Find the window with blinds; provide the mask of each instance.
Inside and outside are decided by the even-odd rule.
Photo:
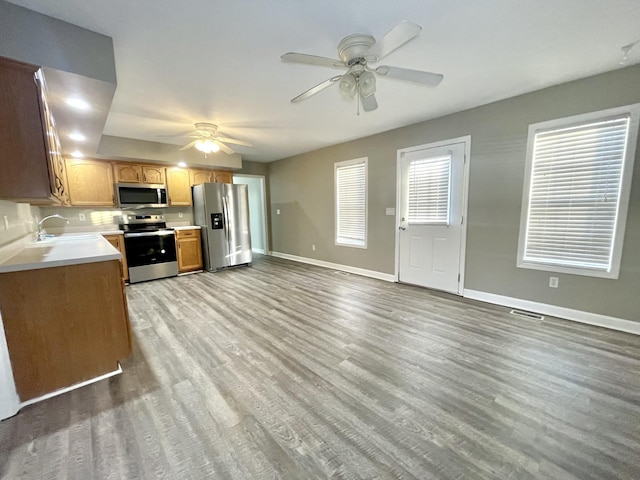
[[[336,196],[335,200],[336,228],[336,244],[366,248],[366,217],[367,189],[367,158],[335,163],[335,188]]]
[[[434,224],[449,225],[450,207],[451,155],[415,160],[409,164],[408,179],[408,223],[413,224]]]
[[[542,269],[571,273],[617,278],[621,253],[622,235],[625,226],[631,173],[637,135],[637,108],[635,120],[628,106],[626,110],[615,115],[586,115],[560,121],[560,125],[549,127],[548,123],[530,126],[526,188],[519,251],[519,266],[531,268],[546,266]]]

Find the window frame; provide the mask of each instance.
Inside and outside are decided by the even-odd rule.
[[[368,157],[362,157],[360,158],[337,162],[334,163],[334,241],[336,246],[342,246],[356,248],[367,249],[368,241]],[[338,229],[339,223],[338,200],[339,196],[338,187],[338,170],[342,167],[353,166],[351,165],[364,164],[364,237],[363,244],[345,242],[341,241],[338,235],[339,227]]]
[[[409,225],[424,226],[449,226],[451,223],[451,179],[453,163],[453,158],[452,153],[450,150],[446,155],[442,155],[434,157],[427,157],[419,159],[410,160],[408,166],[408,179],[407,183],[408,195],[408,203],[407,222]],[[446,206],[446,221],[436,221],[432,220],[428,221],[416,221],[411,219],[411,188],[412,184],[411,179],[411,168],[415,162],[432,161],[435,159],[447,159],[447,187],[446,191],[447,195]]]
[[[623,246],[624,235],[627,219],[635,157],[638,137],[638,130],[640,115],[640,103],[618,107],[541,122],[529,125],[526,155],[517,257],[517,267],[521,268],[602,278],[617,279],[619,275]],[[529,206],[532,186],[533,158],[536,134],[544,132],[576,126],[622,115],[629,115],[628,135],[623,160],[620,183],[619,200],[612,241],[611,263],[608,271],[592,268],[533,262],[524,260],[528,222]]]

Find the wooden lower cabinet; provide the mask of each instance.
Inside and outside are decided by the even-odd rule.
[[[129,356],[131,352],[131,343],[129,321],[119,262],[115,260],[7,273],[0,274],[0,307],[13,374],[19,398],[23,402],[116,370],[118,361]]]
[[[119,234],[114,234],[112,235],[103,235],[103,237],[113,245],[122,254],[122,258],[120,262],[122,270],[122,276],[123,280],[127,281],[129,280],[128,269],[125,246],[124,241],[124,236]]]
[[[202,259],[201,240],[200,229],[189,229],[185,230],[176,230],[176,243],[179,273],[183,273],[201,270],[203,265]]]

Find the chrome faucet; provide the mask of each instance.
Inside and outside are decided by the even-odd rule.
[[[45,221],[52,218],[59,218],[65,220],[66,224],[70,224],[69,223],[68,219],[65,218],[58,214],[55,214],[44,217],[38,223],[38,229],[36,239],[38,241],[43,241],[46,237],[47,236],[45,232],[42,227],[44,222]]]

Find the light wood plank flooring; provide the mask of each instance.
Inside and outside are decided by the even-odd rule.
[[[10,479],[202,479],[390,479],[640,479],[640,337],[555,319],[537,321],[510,316],[507,309],[442,294],[267,257],[257,257],[253,266],[214,274],[200,274],[133,285],[127,288],[134,338],[134,355],[123,363],[124,374],[26,408],[16,416],[0,423],[0,477]]]

